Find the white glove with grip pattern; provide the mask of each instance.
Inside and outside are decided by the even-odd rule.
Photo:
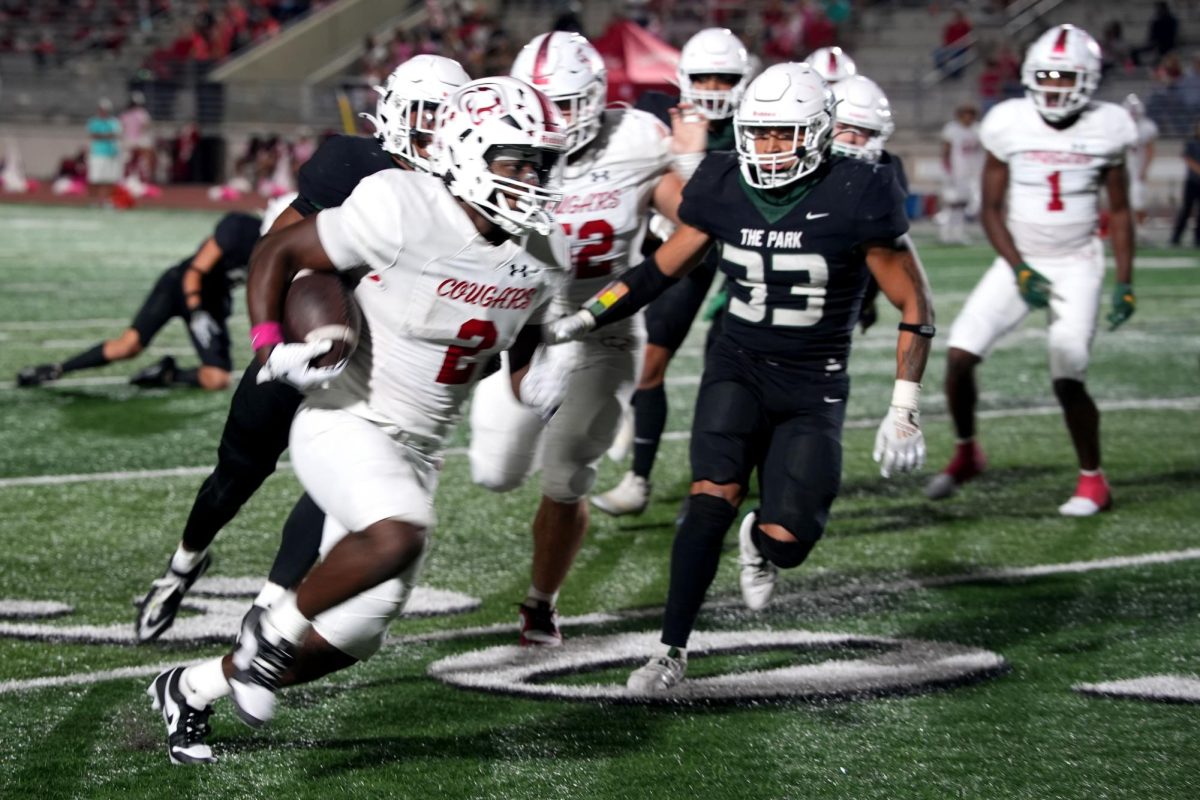
[[[526,373],[522,379],[519,387],[520,401],[547,422],[552,417],[564,400],[570,375],[573,367],[573,352],[576,348],[570,343],[551,346],[543,345],[536,349]]]
[[[192,335],[201,349],[208,349],[214,338],[221,330],[221,326],[208,311],[201,309],[195,309],[188,317],[188,325]]]
[[[560,317],[542,326],[542,340],[544,344],[554,345],[576,340],[580,338],[596,327],[596,317],[588,309],[581,309],[570,316]]]
[[[313,342],[278,344],[271,352],[266,363],[260,368],[256,382],[260,384],[270,380],[278,380],[303,391],[328,382],[337,377],[345,369],[348,359],[343,360],[334,365],[326,367],[317,367],[312,365],[312,361],[330,350],[334,344],[332,340],[322,339]]]
[[[881,477],[888,478],[894,472],[905,472],[918,470],[924,465],[926,450],[922,432],[920,428],[918,405],[920,385],[912,381],[896,380],[891,406],[877,433],[873,455],[875,462],[880,464]]]

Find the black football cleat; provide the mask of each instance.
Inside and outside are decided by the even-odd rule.
[[[522,647],[555,647],[561,645],[563,638],[558,625],[558,616],[557,609],[546,601],[536,601],[531,607],[527,601],[518,605],[520,629],[518,644]]]
[[[138,615],[134,625],[139,644],[153,641],[172,626],[182,600],[189,589],[207,570],[211,564],[211,556],[206,553],[199,563],[188,573],[178,573],[169,565],[163,576],[154,581],[148,593],[138,605]]]
[[[147,690],[147,694],[151,697],[154,710],[161,712],[167,729],[168,737],[168,755],[173,765],[184,765],[217,762],[205,740],[211,731],[208,721],[212,711],[211,706],[197,709],[188,704],[180,686],[180,680],[185,667],[173,667],[159,674]]]
[[[253,622],[252,630],[241,635],[232,657],[235,671],[229,682],[232,691],[231,696],[237,715],[245,724],[255,728],[261,727],[273,718],[279,681],[295,661],[298,646],[286,640],[268,620],[266,614],[259,614]]]
[[[62,375],[62,367],[57,364],[42,364],[24,368],[17,373],[16,381],[17,387],[35,387],[58,380]]]
[[[144,368],[131,377],[130,384],[144,388],[165,388],[174,385],[177,373],[177,367],[174,357],[167,355],[154,364]]]

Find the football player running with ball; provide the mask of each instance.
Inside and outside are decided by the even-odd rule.
[[[328,209],[265,238],[255,252],[248,287],[252,342],[263,371],[306,391],[291,429],[290,452],[297,476],[326,516],[321,561],[293,591],[283,594],[243,632],[231,658],[181,681],[182,667],[161,674],[149,690],[169,719],[188,717],[189,723],[171,731],[170,757],[181,764],[214,760],[204,738],[212,701],[231,693],[239,718],[256,727],[273,717],[277,688],[308,681],[372,656],[414,585],[435,520],[433,500],[446,441],[483,366],[498,351],[510,348],[513,394],[522,398],[522,380],[541,335],[539,325],[565,276],[570,254],[548,211],[560,198],[556,174],[566,143],[561,114],[540,92],[512,77],[476,80],[458,89],[442,106],[433,144],[435,174],[388,169],[364,179],[340,208]],[[283,344],[280,323],[285,287],[301,269],[364,273],[354,292],[364,317],[363,334],[352,356],[339,367],[313,367],[307,344]]]
[[[714,240],[723,246],[720,268],[729,279],[731,301],[726,321],[707,355],[696,404],[691,441],[692,486],[673,545],[661,651],[629,676],[628,687],[637,692],[662,692],[672,688],[685,676],[687,643],[708,588],[716,574],[724,538],[748,492],[752,472],[758,472],[761,505],[743,518],[739,533],[742,594],[749,608],[762,609],[772,594],[779,569],[801,565],[823,533],[841,481],[841,436],[849,388],[846,363],[869,270],[903,315],[898,338],[896,381],[890,407],[877,433],[874,455],[884,476],[921,467],[925,451],[917,413],[920,384],[933,333],[932,303],[923,268],[901,240],[909,227],[892,167],[830,155],[834,101],[827,83],[806,63],[771,66],[752,82],[734,117],[737,153],[710,153],[685,188],[678,230],[655,254],[572,316],[553,322],[547,332],[553,340],[571,338],[629,315],[688,272]]]
[[[597,462],[611,445],[638,374],[645,333],[640,317],[632,317],[578,342],[551,347],[531,365],[526,381],[532,401],[534,384],[562,403],[536,409],[515,399],[505,369],[483,381],[472,405],[470,459],[473,481],[494,491],[510,491],[525,482],[540,454],[542,498],[533,523],[532,583],[520,608],[520,645],[553,646],[562,643],[555,608],[558,594],[586,534],[589,522],[587,496],[595,481]],[[628,269],[641,244],[650,207],[675,220],[684,180],[671,168],[679,159],[678,148],[702,158],[706,123],[676,121],[676,138],[652,115],[632,109],[605,109],[607,82],[603,60],[593,46],[578,33],[556,32],[536,36],[513,62],[513,75],[541,89],[564,113],[568,151],[564,169],[563,199],[552,211],[571,244],[573,272],[560,297],[560,313],[571,310]]]
[[[1099,413],[1084,384],[1105,272],[1103,245],[1097,235],[1100,186],[1108,197],[1110,235],[1116,264],[1116,286],[1108,319],[1113,330],[1134,314],[1135,300],[1132,285],[1134,234],[1125,159],[1138,134],[1129,113],[1118,105],[1091,100],[1100,79],[1100,47],[1088,33],[1071,25],[1058,25],[1031,44],[1021,71],[1027,97],[1003,102],[988,112],[981,125],[981,141],[987,152],[983,181],[982,225],[998,255],[962,308],[951,329],[945,381],[947,402],[958,441],[952,461],[925,487],[928,498],[944,499],[985,469],[985,457],[975,438],[976,368],[1001,338],[1016,327],[1031,310],[1047,310],[1049,360],[1052,380],[1078,460],[1080,472],[1073,496],[1058,509],[1065,516],[1090,516],[1111,507],[1112,497],[1100,464]]]
[[[152,642],[171,627],[186,592],[206,571],[212,561],[208,550],[216,536],[273,472],[287,445],[292,420],[303,396],[298,388],[283,381],[259,381],[261,365],[253,358],[235,391],[218,448],[218,463],[200,488],[190,510],[181,539],[162,576],[155,581],[139,605],[135,628],[138,642]],[[383,170],[398,169],[428,172],[432,169],[427,150],[432,138],[436,111],[450,94],[471,79],[457,62],[441,56],[418,55],[396,68],[382,87],[375,117],[368,118],[376,128],[375,137],[339,135],[328,139],[299,170],[299,194],[269,228],[275,232],[328,208],[340,206],[363,178]],[[284,525],[280,547],[266,584],[253,604],[262,609],[306,574],[317,557],[325,515],[306,494],[299,499]],[[246,246],[247,260],[253,240]]]

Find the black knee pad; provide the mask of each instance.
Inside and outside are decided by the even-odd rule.
[[[761,527],[756,525],[752,535],[754,543],[761,553],[772,563],[781,568],[794,568],[804,562],[815,545],[816,541],[781,541],[773,538],[762,531]]]

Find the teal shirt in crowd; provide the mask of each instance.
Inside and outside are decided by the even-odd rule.
[[[119,143],[118,139],[121,129],[120,121],[114,117],[92,117],[87,124],[88,135],[101,134],[111,134],[113,138],[109,139],[90,139],[91,155],[101,157],[116,157],[119,153]]]

